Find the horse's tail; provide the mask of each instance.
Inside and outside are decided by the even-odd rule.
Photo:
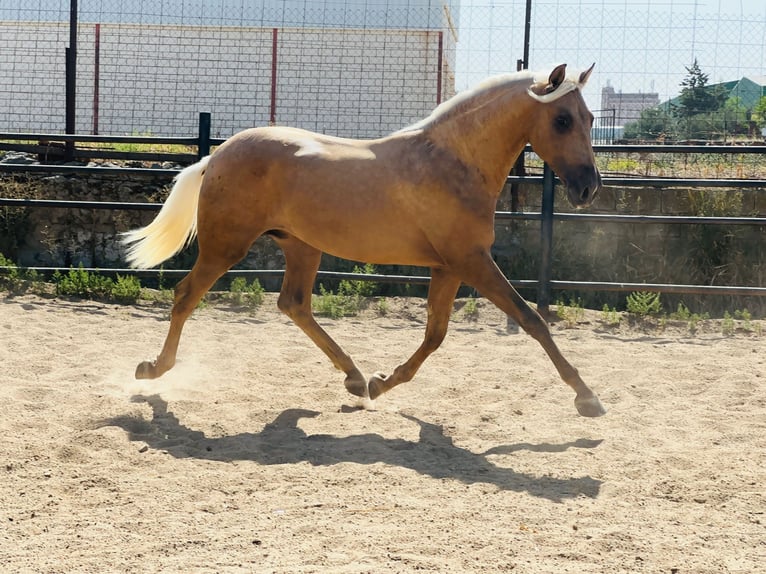
[[[133,268],[151,268],[171,257],[191,242],[196,237],[198,201],[203,177],[210,155],[200,161],[184,169],[175,177],[172,189],[157,217],[147,226],[123,234],[122,243],[128,246],[126,258]]]

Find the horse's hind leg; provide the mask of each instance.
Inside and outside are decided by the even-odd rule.
[[[223,274],[246,254],[251,241],[242,241],[237,249],[212,249],[206,245],[204,249],[201,239],[200,253],[190,273],[176,286],[169,330],[160,353],[155,361],[144,361],[138,365],[135,374],[136,379],[153,379],[159,377],[174,366],[179,342],[184,324],[204,295]]]
[[[421,345],[408,360],[396,368],[392,374],[386,377],[377,373],[372,377],[369,384],[370,397],[373,399],[397,385],[411,380],[427,357],[437,349],[445,338],[448,328],[450,316],[454,300],[461,282],[459,277],[444,269],[433,268],[428,295],[428,318],[425,337]]]
[[[306,334],[330,359],[334,366],[346,374],[345,387],[351,394],[364,398],[369,397],[367,382],[350,357],[341,348],[322,328],[313,317],[311,302],[312,287],[320,264],[321,252],[292,236],[275,238],[285,256],[285,274],[278,300],[278,308],[292,319]]]

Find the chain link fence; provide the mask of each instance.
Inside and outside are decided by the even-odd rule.
[[[282,1],[80,0],[77,4],[76,129],[77,133],[179,135],[194,133],[198,111],[212,111],[214,136],[227,137],[246,127],[269,124],[292,125],[348,137],[376,137],[402,127],[428,114],[440,101],[492,74],[512,71],[524,63],[536,70],[561,61],[580,67],[597,64],[585,97],[600,119],[593,137],[600,144],[627,138],[646,141],[761,139],[766,113],[766,7],[754,0],[720,4],[716,10],[695,2],[538,1],[531,3],[529,34],[525,39],[526,0],[352,0]],[[73,0],[0,0],[0,131],[60,133],[65,125],[65,50],[69,43]],[[718,95],[708,108],[692,109],[681,96],[695,59],[707,88]],[[522,62],[527,39],[530,62]]]

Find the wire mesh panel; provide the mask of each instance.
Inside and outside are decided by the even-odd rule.
[[[64,124],[64,71],[65,63],[61,49],[67,40],[69,31],[67,23],[45,21],[44,12],[18,12],[13,13],[25,21],[4,21],[5,13],[0,12],[0,106],[0,127],[9,131],[42,131],[54,128],[61,130]]]
[[[525,52],[525,30],[529,23],[527,68],[541,69],[561,61],[582,68],[597,63],[585,96],[591,108],[604,111],[606,129],[614,139],[665,140],[760,138],[766,123],[766,105],[757,106],[766,93],[766,6],[759,0],[711,5],[685,0],[643,1],[571,0],[279,0],[78,0],[76,130],[84,133],[186,135],[194,132],[198,111],[213,113],[213,136],[226,137],[243,128],[271,123],[295,125],[322,132],[355,137],[378,137],[427,115],[438,102],[490,75],[516,70]],[[61,132],[64,126],[65,58],[73,0],[0,0],[0,130]],[[701,85],[714,93],[707,110],[689,106]]]
[[[80,0],[77,30],[77,128],[78,133],[180,135],[194,133],[199,110],[213,112],[213,136],[226,137],[244,128],[272,123],[285,124],[349,137],[377,137],[425,117],[440,100],[454,94],[454,58],[455,22],[448,2],[417,1],[403,2],[328,1],[318,2],[212,2]],[[0,0],[0,22],[3,26],[2,69],[13,81],[0,95],[8,104],[0,117],[5,131],[62,131],[64,104],[64,54],[69,32],[69,12],[63,2],[54,3],[54,9],[44,9],[39,2]],[[51,93],[45,101],[30,96],[43,86]],[[37,63],[42,61],[51,62],[44,70]]]

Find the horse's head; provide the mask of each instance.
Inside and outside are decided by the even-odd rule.
[[[566,186],[569,199],[573,206],[579,208],[590,205],[601,186],[601,178],[597,168],[591,142],[591,132],[593,116],[586,106],[580,91],[587,81],[594,65],[577,77],[566,77],[566,64],[561,64],[553,70],[547,80],[535,81],[528,90],[528,95],[537,101],[529,139],[535,152],[548,163]]]

